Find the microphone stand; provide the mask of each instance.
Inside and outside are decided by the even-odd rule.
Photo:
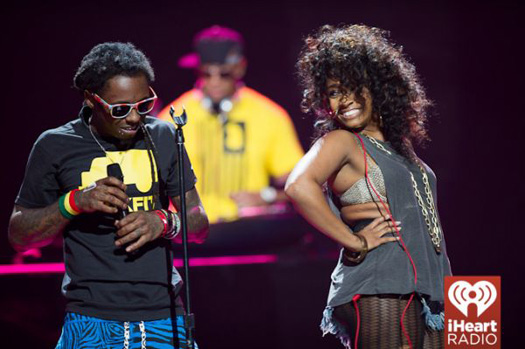
[[[195,349],[195,344],[193,336],[193,332],[195,328],[194,314],[191,312],[190,293],[189,266],[188,247],[187,219],[186,210],[184,168],[184,137],[182,128],[187,122],[187,115],[184,109],[180,116],[175,115],[175,110],[172,105],[169,112],[177,127],[175,136],[176,140],[178,159],[179,184],[180,190],[180,211],[183,251],[183,265],[185,276],[185,305],[184,326],[187,338],[187,349]]]

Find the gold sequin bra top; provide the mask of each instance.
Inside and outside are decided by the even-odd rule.
[[[378,198],[369,186],[365,177],[362,177],[340,196],[340,201],[342,205],[347,206],[345,205],[361,204],[376,201],[374,202],[379,202]],[[386,188],[382,172],[378,165],[371,161],[369,156],[367,155],[369,165],[368,174],[370,181],[384,202],[387,203],[386,192]]]

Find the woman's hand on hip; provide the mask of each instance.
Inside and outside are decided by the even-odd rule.
[[[357,233],[366,239],[369,251],[383,244],[391,242],[395,242],[399,240],[399,237],[395,236],[385,236],[386,234],[395,233],[396,231],[395,225],[401,231],[401,222],[398,221],[394,223],[389,216],[382,216],[375,219],[361,230]]]

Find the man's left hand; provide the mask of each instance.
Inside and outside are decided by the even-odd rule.
[[[137,250],[148,242],[158,238],[162,234],[164,227],[159,217],[155,212],[138,211],[131,213],[121,220],[115,221],[115,225],[118,229],[116,234],[118,238],[114,243],[118,247],[131,243],[130,245],[125,248],[127,253]]]

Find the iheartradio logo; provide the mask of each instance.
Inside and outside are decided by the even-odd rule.
[[[501,349],[501,278],[497,276],[445,276],[445,349]],[[477,311],[472,310],[475,303]]]
[[[480,317],[495,301],[497,297],[497,289],[491,282],[485,281],[479,281],[473,285],[466,281],[460,280],[462,281],[457,281],[450,286],[448,293],[448,297],[451,303],[467,317],[468,317],[468,306],[471,304],[476,304],[477,308],[477,316]]]

